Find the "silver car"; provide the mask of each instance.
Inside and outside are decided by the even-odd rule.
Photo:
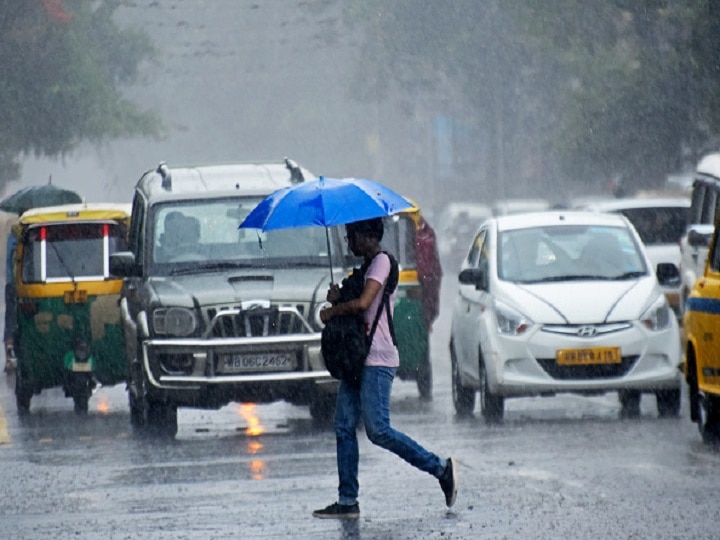
[[[290,161],[173,168],[163,164],[143,175],[135,187],[128,251],[112,255],[110,271],[125,278],[121,294],[121,318],[125,339],[131,421],[135,427],[159,429],[173,436],[177,430],[177,407],[216,409],[232,401],[270,402],[284,400],[299,405],[309,405],[313,418],[325,422],[333,417],[337,381],[326,371],[320,350],[321,322],[318,315],[326,295],[332,266],[336,282],[345,274],[342,240],[336,227],[329,232],[334,260],[329,259],[327,239],[323,228],[291,229],[266,232],[238,228],[239,223],[269,193],[312,176]]]

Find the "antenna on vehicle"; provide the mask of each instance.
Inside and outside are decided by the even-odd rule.
[[[156,172],[162,176],[162,181],[161,185],[163,189],[170,191],[172,188],[172,181],[171,174],[166,162],[162,160],[159,164],[156,170]]]
[[[297,184],[305,181],[304,176],[300,167],[295,161],[287,157],[284,158],[286,168],[290,171],[291,175],[291,184]]]

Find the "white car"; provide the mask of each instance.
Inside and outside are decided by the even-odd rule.
[[[674,265],[678,278],[677,282],[663,288],[669,302],[677,317],[681,317],[680,284],[680,270],[681,260],[680,241],[685,231],[688,221],[690,209],[690,198],[686,196],[674,197],[638,197],[615,199],[592,203],[587,206],[588,210],[616,213],[621,214],[628,218],[637,231],[646,248],[647,253],[654,269],[661,263],[668,263]]]
[[[638,416],[641,392],[655,393],[659,416],[678,416],[680,405],[680,342],[678,324],[661,288],[664,272],[655,272],[637,233],[625,216],[592,212],[554,211],[540,213],[490,218],[480,226],[459,276],[459,290],[453,308],[450,346],[452,369],[452,388],[455,410],[461,415],[473,413],[476,392],[480,392],[481,412],[487,422],[502,421],[506,397],[547,396],[562,392],[588,394],[618,391],[622,417]]]

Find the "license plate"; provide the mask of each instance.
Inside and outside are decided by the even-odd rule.
[[[558,365],[581,365],[604,364],[616,364],[622,362],[621,352],[619,347],[600,347],[596,348],[570,349],[557,350],[556,355]]]
[[[287,371],[295,368],[294,355],[287,353],[278,353],[276,354],[241,354],[223,355],[222,360],[223,372],[228,373],[234,373],[248,371]]]
[[[64,301],[69,304],[86,303],[88,298],[87,290],[72,290],[64,292]]]

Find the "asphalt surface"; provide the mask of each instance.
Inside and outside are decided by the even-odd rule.
[[[658,419],[653,396],[643,397],[640,419],[620,420],[616,394],[508,400],[504,426],[487,427],[478,416],[458,420],[452,409],[448,363],[445,353],[449,329],[449,304],[455,289],[451,278],[447,278],[441,314],[433,336],[434,400],[422,402],[412,381],[396,381],[391,413],[394,425],[437,453],[457,457],[461,484],[456,505],[448,511],[436,480],[369,443],[360,433],[361,519],[351,522],[313,519],[311,512],[336,500],[335,444],[333,431],[315,428],[306,409],[282,403],[268,405],[232,404],[218,411],[179,410],[179,433],[174,441],[136,436],[130,428],[126,394],[122,385],[99,389],[90,400],[90,413],[84,418],[74,415],[71,401],[54,389],[33,398],[30,417],[17,418],[10,376],[0,386],[0,486],[0,537],[5,539],[64,538],[170,539],[221,538],[501,538],[720,538],[716,520],[720,453],[705,446],[687,416],[685,399],[680,419]]]

